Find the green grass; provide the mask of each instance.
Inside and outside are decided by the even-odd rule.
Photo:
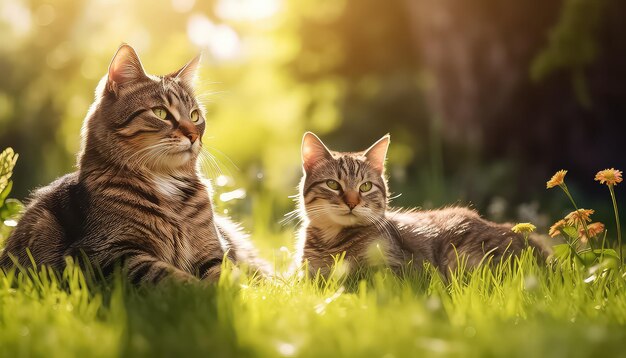
[[[340,278],[299,280],[293,279],[260,280],[227,270],[218,285],[179,285],[168,283],[154,287],[134,288],[118,278],[106,283],[95,284],[77,268],[67,268],[59,279],[46,271],[12,280],[0,273],[0,356],[56,356],[60,357],[83,356],[290,356],[317,357],[364,356],[379,357],[434,356],[481,357],[487,356],[528,357],[549,356],[553,357],[626,356],[626,278],[615,270],[592,274],[563,265],[547,266],[538,264],[527,254],[515,265],[507,264],[454,275],[445,283],[431,267],[398,277],[383,269],[369,272],[362,280]]]

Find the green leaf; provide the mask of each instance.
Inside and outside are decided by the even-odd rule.
[[[612,257],[616,259],[619,259],[619,256],[615,249],[595,249],[594,251],[598,256],[602,255],[606,257]]]
[[[5,220],[11,218],[17,217],[23,210],[24,206],[19,200],[15,199],[7,199],[4,204],[4,206],[0,208],[0,219],[4,221]]]
[[[0,193],[0,209],[4,204],[5,200],[9,194],[12,188],[13,182],[11,181],[9,181],[5,187]]]
[[[554,256],[557,259],[561,261],[562,260],[566,260],[569,258],[570,254],[570,246],[567,244],[561,244],[553,246]]]
[[[593,251],[589,250],[583,250],[578,253],[580,258],[582,259],[584,265],[586,266],[590,266],[596,263],[597,257]]]
[[[578,239],[578,232],[575,227],[571,226],[564,226],[562,230],[564,233],[572,239]]]

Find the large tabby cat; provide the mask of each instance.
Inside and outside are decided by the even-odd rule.
[[[107,273],[118,263],[123,265],[134,282],[156,282],[167,277],[183,281],[202,279],[214,280],[218,278],[225,252],[230,259],[253,264],[257,263],[253,247],[237,226],[213,213],[209,185],[197,172],[196,162],[202,146],[201,140],[206,125],[202,109],[194,96],[192,83],[199,61],[199,56],[179,70],[166,76],[146,75],[137,53],[124,43],[115,54],[108,71],[97,87],[95,99],[84,121],[82,133],[82,148],[78,158],[78,170],[59,179],[34,193],[26,211],[13,233],[8,239],[0,260],[0,267],[6,268],[16,262],[29,267],[28,248],[36,263],[62,269],[65,256],[86,256]]]
[[[304,135],[302,146],[303,176],[300,186],[299,207],[302,222],[297,243],[298,261],[307,260],[310,273],[314,274],[319,270],[323,275],[328,273],[336,256],[345,252],[345,261],[351,269],[381,261],[397,271],[411,262],[419,268],[426,261],[434,265],[446,276],[459,265],[459,258],[463,257],[468,267],[474,267],[487,258],[497,261],[509,255],[518,254],[526,245],[524,237],[512,232],[510,226],[492,223],[483,219],[474,211],[459,206],[438,210],[404,210],[388,208],[388,188],[384,170],[385,159],[390,137],[386,135],[365,151],[352,153],[331,152],[316,135],[309,132]],[[538,253],[542,250],[538,244],[531,241]]]

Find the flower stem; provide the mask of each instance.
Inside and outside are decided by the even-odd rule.
[[[576,211],[578,208],[566,185],[565,183],[564,183],[560,185],[560,186],[570,200],[573,205]]]
[[[601,253],[600,260],[603,261],[604,257],[605,248],[606,236],[607,233],[605,229],[602,242],[601,251]]]
[[[620,268],[623,264],[622,245],[621,229],[618,209],[615,195],[613,185],[610,184],[608,185],[612,200],[615,215],[617,231],[618,239],[618,252],[620,264]]]
[[[587,225],[585,220],[581,218],[581,222],[583,226],[584,231],[587,238],[587,242],[588,242],[591,249],[591,251],[597,258],[598,256],[596,252],[595,254],[594,248],[592,243],[592,239],[589,235]],[[574,207],[577,212],[578,212],[579,208],[578,208],[565,183],[562,183],[560,186],[570,200]]]

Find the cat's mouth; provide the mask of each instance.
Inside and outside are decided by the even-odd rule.
[[[193,154],[197,151],[195,146],[193,144],[190,144],[186,145],[180,145],[176,146],[174,151],[171,153],[175,155],[189,154]]]

